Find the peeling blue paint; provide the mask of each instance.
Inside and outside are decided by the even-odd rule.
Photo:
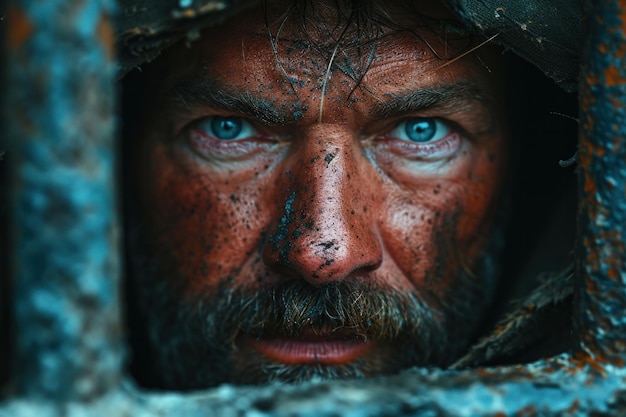
[[[32,28],[32,34],[17,48],[11,49],[6,72],[4,103],[7,110],[6,141],[13,165],[11,171],[12,193],[14,296],[16,330],[15,367],[17,392],[21,395],[56,400],[93,398],[117,386],[121,378],[123,357],[119,299],[118,232],[116,195],[114,190],[115,164],[114,146],[115,124],[115,67],[107,52],[106,39],[100,39],[100,26],[106,24],[114,9],[113,2],[89,0],[79,2],[52,0],[44,2],[15,0],[10,5]]]

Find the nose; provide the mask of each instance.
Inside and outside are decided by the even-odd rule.
[[[370,177],[373,170],[348,132],[343,132],[341,128],[318,126],[312,134],[301,141],[293,152],[292,162],[286,172],[286,192],[282,200],[282,207],[264,248],[263,255],[264,261],[269,268],[282,275],[304,279],[316,287],[356,276],[363,278],[370,272],[379,267],[382,261],[382,247],[374,219],[375,209],[372,205],[375,187]]]

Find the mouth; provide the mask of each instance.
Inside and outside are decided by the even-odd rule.
[[[341,365],[355,361],[374,347],[375,342],[364,340],[354,335],[327,333],[318,333],[309,332],[294,336],[282,336],[272,337],[246,338],[245,345],[261,354],[272,361],[290,365]]]

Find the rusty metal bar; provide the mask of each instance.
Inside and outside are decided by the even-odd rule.
[[[587,37],[583,55],[580,94],[579,195],[579,233],[577,245],[578,273],[581,280],[578,290],[577,322],[582,351],[591,358],[623,366],[626,355],[626,254],[626,35],[626,9],[623,1],[613,0],[588,1]]]
[[[42,398],[56,401],[92,399],[117,385],[121,377],[122,350],[119,306],[118,229],[114,188],[114,139],[115,69],[113,59],[113,35],[109,20],[115,4],[110,0],[10,0],[7,5],[5,20],[7,33],[5,49],[7,66],[3,97],[7,111],[3,135],[7,145],[7,160],[11,161],[12,239],[12,268],[14,272],[13,313],[16,321],[14,375],[17,393],[28,398]]]
[[[0,409],[0,417],[53,416],[126,416],[159,417],[180,416],[191,417],[254,416],[277,417],[322,417],[431,416],[435,417],[522,416],[621,416],[626,414],[626,392],[623,380],[624,375],[608,374],[603,378],[590,377],[589,366],[570,368],[568,357],[564,356],[540,365],[522,366],[474,371],[451,372],[432,370],[414,370],[401,375],[380,379],[369,379],[288,386],[233,387],[226,385],[203,393],[184,394],[142,393],[130,388],[122,390],[97,402],[72,406],[72,413],[67,413],[67,408],[15,401]]]

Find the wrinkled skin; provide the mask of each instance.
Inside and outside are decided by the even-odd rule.
[[[290,17],[285,21],[282,8],[254,9],[207,30],[188,47],[181,43],[146,70],[152,96],[146,95],[147,114],[133,139],[138,144],[132,159],[136,176],[130,259],[162,386],[193,389],[225,382],[250,383],[348,377],[392,373],[413,365],[446,365],[456,358],[472,339],[490,300],[495,278],[497,217],[506,170],[507,140],[499,110],[497,63],[489,63],[490,53],[483,48],[453,62],[433,54],[456,56],[462,52],[424,28],[401,32],[389,29],[360,50],[347,44],[335,50],[328,33],[336,26],[334,10],[319,3],[321,14],[305,36]],[[357,36],[347,30],[346,40]],[[335,65],[327,71],[331,55]]]

